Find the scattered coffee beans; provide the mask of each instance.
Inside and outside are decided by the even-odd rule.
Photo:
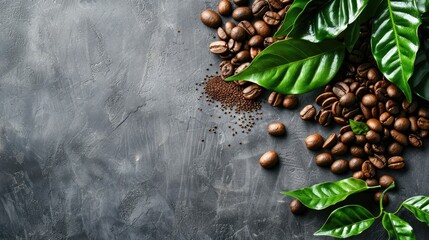
[[[389,175],[384,175],[380,177],[379,182],[379,183],[382,188],[386,188],[388,187],[395,181],[394,178]]]
[[[205,10],[200,14],[200,18],[203,23],[207,26],[212,28],[216,28],[220,26],[222,24],[222,20],[218,14],[214,11],[212,10]]]
[[[284,124],[280,122],[273,122],[268,125],[268,133],[273,136],[281,136],[285,135],[286,131],[286,128]]]
[[[324,141],[323,137],[319,134],[313,134],[309,136],[305,139],[305,141],[306,147],[311,150],[316,150],[320,149],[323,145]]]
[[[298,215],[303,214],[305,212],[306,208],[299,200],[295,199],[293,200],[292,200],[289,206],[290,208],[290,210],[293,214]]]
[[[260,165],[264,168],[271,168],[275,167],[278,163],[278,154],[274,151],[268,151],[261,156],[259,160]]]

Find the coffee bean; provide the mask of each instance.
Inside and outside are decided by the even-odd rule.
[[[366,76],[369,82],[375,83],[381,79],[381,75],[377,68],[373,67],[374,68],[370,68],[367,74],[367,76]]]
[[[343,159],[339,159],[339,160],[334,161],[331,166],[331,172],[335,174],[340,174],[345,173],[348,169],[348,163],[347,161]]]
[[[415,116],[411,116],[408,118],[410,122],[410,128],[411,132],[415,132],[414,133],[418,131],[417,118]]]
[[[225,41],[214,41],[216,42],[212,42],[209,46],[209,49],[211,53],[216,54],[222,54],[228,51],[227,44]]]
[[[417,116],[418,115],[420,117],[422,117],[428,119],[429,119],[429,108],[425,107],[420,107],[418,110]]]
[[[201,11],[200,17],[201,21],[207,26],[213,28],[217,28],[222,24],[222,20],[218,14],[215,11],[206,9],[202,13]]]
[[[370,130],[366,133],[365,137],[366,135],[366,140],[371,143],[379,143],[381,139],[381,138],[380,134],[372,130]]]
[[[322,106],[322,104],[326,99],[331,98],[335,98],[336,95],[332,92],[325,92],[321,94],[315,99],[316,103],[320,106]]]
[[[362,63],[364,64],[360,64],[357,69],[357,76],[361,77],[366,78],[368,74],[368,71],[374,66],[370,63]]]
[[[386,193],[383,195],[383,192],[379,191],[374,194],[374,201],[378,204],[380,201],[382,195],[383,197],[382,201],[382,205],[387,205],[389,202],[389,198],[387,193]]]
[[[226,34],[227,34],[228,37],[231,37],[231,33],[233,28],[237,26],[236,25],[234,22],[228,21],[230,22],[225,23],[224,29]]]
[[[326,149],[330,149],[331,148],[336,144],[338,139],[336,133],[332,133],[325,141],[323,144],[322,148]]]
[[[282,19],[285,18],[286,14],[289,9],[291,5],[287,5],[285,8],[281,9],[278,13],[281,17]]]
[[[384,145],[378,144],[373,144],[371,145],[374,153],[379,154],[384,154],[385,150],[385,149]]]
[[[406,135],[394,129],[392,129],[391,131],[390,129],[390,134],[394,140],[401,144],[401,145],[406,146],[408,145],[408,139]]]
[[[250,65],[250,62],[247,62],[242,64],[235,70],[235,74],[237,74],[244,70],[245,69]]]
[[[234,4],[235,4],[239,6],[243,6],[248,4],[248,0],[233,0]]]
[[[379,169],[382,169],[386,166],[387,160],[383,155],[374,154],[374,156],[369,157],[369,159],[374,166]]]
[[[248,42],[249,46],[252,47],[263,47],[263,43],[264,39],[261,35],[256,35],[252,37],[251,37]]]
[[[332,155],[338,156],[346,154],[348,151],[348,146],[341,142],[338,142],[337,144],[332,147],[331,152]]]
[[[342,82],[341,82],[334,84],[333,90],[332,90],[335,95],[340,98],[346,94],[350,91],[350,89],[348,85]]]
[[[301,119],[305,120],[309,120],[313,119],[316,114],[316,110],[314,106],[312,105],[308,105],[304,107],[300,112]]]
[[[372,118],[377,118],[379,117],[378,106],[374,106],[376,107],[372,107],[371,110],[371,114]]]
[[[395,119],[392,115],[389,114],[391,113],[386,112],[382,114],[381,114],[379,118],[380,121],[383,126],[390,126],[394,123]]]
[[[374,177],[376,173],[376,169],[372,163],[368,160],[366,162],[365,160],[363,164],[362,165],[362,171],[365,178],[372,178]]]
[[[352,156],[357,157],[362,157],[362,158],[366,156],[366,154],[363,147],[354,145],[350,147],[350,152]]]
[[[349,124],[348,120],[346,118],[340,117],[334,117],[334,121],[339,124],[341,125],[345,125]]]
[[[342,114],[345,118],[350,119],[355,117],[359,112],[359,108],[350,108],[352,109],[347,108],[343,108]]]
[[[386,102],[389,98],[388,97],[387,91],[383,88],[377,88],[375,91],[376,98],[380,101],[382,102]]]
[[[223,15],[224,16],[229,16],[231,13],[233,8],[232,5],[229,0],[221,0],[218,5],[218,10],[219,14]]]
[[[400,155],[403,151],[403,146],[397,142],[393,142],[389,144],[387,148],[387,153],[392,156]]]
[[[253,85],[250,85],[243,90],[243,94],[244,98],[252,100],[252,99],[256,99],[262,92],[262,91],[261,87],[256,84],[251,84]]]
[[[239,26],[235,26],[231,31],[231,38],[239,42],[241,42],[245,40],[248,36],[246,30]]]
[[[252,11],[249,7],[245,7],[241,6],[243,7],[237,7],[237,8],[233,10],[232,14],[232,18],[237,21],[250,20],[253,16]]]
[[[268,151],[261,156],[259,160],[260,165],[264,168],[272,168],[278,164],[278,154],[274,151],[270,150],[272,151]]]
[[[355,143],[360,146],[361,146],[365,145],[366,141],[367,143],[365,135],[356,135],[355,138],[356,138]]]
[[[286,128],[284,124],[280,122],[272,122],[274,123],[270,123],[267,128],[268,133],[273,136],[282,136],[286,134]]]
[[[357,101],[357,97],[351,92],[348,93],[344,95],[340,98],[339,103],[344,107],[349,107],[353,106],[356,102]]]
[[[394,123],[394,128],[399,131],[404,132],[408,130],[410,126],[410,122],[408,118],[402,117],[398,118],[397,118]]]
[[[386,112],[385,104],[382,102],[378,102],[377,105],[378,105],[379,113],[380,115],[384,113],[385,112]]]
[[[293,200],[292,200],[289,206],[290,207],[290,211],[294,214],[296,215],[300,215],[304,213],[306,209],[306,208],[299,200],[295,199]]]
[[[358,179],[364,179],[365,177],[363,171],[357,171],[353,173],[353,178]]]
[[[417,109],[418,105],[416,101],[414,101],[411,103],[409,103],[405,98],[402,103],[402,108],[408,113],[414,113]]]
[[[408,141],[410,144],[412,146],[417,148],[421,148],[423,146],[423,142],[420,136],[419,136],[415,134],[410,134],[408,137]]]
[[[372,118],[367,120],[366,125],[372,130],[380,133],[381,131],[382,133],[383,129],[382,125],[379,120],[375,119],[376,118]]]
[[[328,126],[332,123],[333,117],[332,111],[328,110],[322,110],[320,114],[320,116],[318,120],[319,124],[326,127],[327,126]]]
[[[392,115],[397,115],[400,111],[398,103],[391,99],[386,102],[386,108],[387,112],[388,112]]]
[[[382,188],[386,188],[390,186],[394,181],[395,183],[395,179],[389,175],[384,175],[379,178],[379,183]]]
[[[358,88],[360,87],[360,83],[355,81],[353,82],[349,85],[350,91],[351,92],[355,93]]]
[[[423,117],[419,117],[417,121],[417,124],[420,129],[425,130],[429,130],[429,119]]]
[[[371,179],[366,179],[365,181],[367,185],[371,187],[372,186],[378,186],[379,184],[378,180],[374,178],[369,178]]]
[[[343,108],[341,107],[339,102],[337,101],[333,103],[331,109],[332,113],[333,111],[334,116],[341,116],[342,114],[342,112]]]
[[[222,66],[221,71],[222,78],[223,77],[225,78],[231,76],[234,74],[234,67],[230,62]]]
[[[287,109],[292,109],[296,108],[297,104],[298,106],[299,100],[296,95],[286,95],[283,101],[283,107]]]
[[[333,157],[330,153],[324,152],[322,153],[320,153],[315,156],[315,161],[316,165],[323,167],[330,166],[333,162],[334,161]]]
[[[363,105],[365,104],[361,103],[360,104],[360,109],[365,118],[365,119],[369,119],[373,117],[372,116],[370,108],[369,108]]]
[[[390,158],[389,157],[387,165],[388,167],[388,168],[396,170],[404,168],[405,166],[404,158],[401,156],[394,156]]]
[[[403,96],[402,95],[402,94],[400,89],[393,84],[392,84],[388,86],[386,90],[387,90],[388,95],[390,98],[397,99]]]
[[[334,102],[338,101],[336,97],[332,97],[325,99],[322,104],[322,108],[326,109],[331,107],[332,106]]]
[[[282,3],[278,0],[266,0],[273,9],[277,10],[281,10],[283,7]]]
[[[263,50],[260,48],[256,48],[252,47],[250,50],[250,54],[252,59],[256,58],[256,56]]]
[[[237,52],[241,51],[243,45],[242,42],[237,41],[233,39],[229,39],[227,46],[229,51],[232,53],[239,53]]]
[[[276,12],[270,11],[268,11],[264,14],[263,19],[268,25],[275,26],[279,24],[281,20],[282,20],[280,15]]]
[[[340,128],[340,134],[344,134],[345,132],[352,131],[352,129],[350,125],[347,125]]]
[[[341,139],[340,139],[342,143],[346,144],[350,144],[354,142],[355,140],[355,133],[354,135],[353,131],[348,131],[341,135]]]
[[[269,46],[275,42],[275,39],[272,37],[266,37],[264,40],[264,47],[268,47]]]
[[[268,24],[261,20],[257,20],[253,25],[258,35],[259,35],[265,38],[265,37],[269,37],[271,34],[271,30]]]
[[[356,90],[355,95],[360,99],[362,99],[365,94],[367,94],[368,91],[367,91],[366,87],[362,87],[364,86],[360,87]]]
[[[244,20],[242,21],[237,25],[242,28],[246,31],[247,35],[247,36],[251,37],[255,35],[256,34],[256,30],[253,26],[249,21]]]
[[[231,59],[231,61],[234,65],[234,63],[242,65],[240,64],[247,62],[248,62],[252,60],[250,55],[250,51],[246,50],[243,50],[238,53],[237,54],[234,58]]]
[[[305,140],[306,147],[311,150],[316,150],[320,149],[323,145],[324,141],[323,137],[319,134],[311,134],[313,135],[309,135]]]
[[[425,138],[428,137],[429,133],[429,130],[424,130],[420,129],[416,132],[421,138]]]
[[[278,107],[282,104],[284,97],[282,94],[275,92],[273,92],[269,95],[268,102],[271,106]]]
[[[269,9],[269,5],[267,1],[263,0],[256,0],[252,5],[252,12],[255,17],[262,18],[264,15]]]
[[[374,153],[374,149],[373,151],[372,144],[370,143],[366,143],[364,146],[364,150],[367,155],[373,155]]]
[[[218,38],[222,40],[227,41],[228,39],[228,37],[226,33],[222,27],[219,27],[217,31]]]
[[[362,101],[363,105],[369,108],[371,108],[375,106],[376,106],[377,102],[377,99],[375,95],[373,94],[365,94],[362,99]]]
[[[362,165],[364,161],[363,160],[362,158],[355,157],[351,159],[348,164],[349,164],[349,167],[351,171],[357,171],[361,170]]]

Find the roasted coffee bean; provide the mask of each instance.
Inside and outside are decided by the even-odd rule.
[[[329,149],[333,147],[337,142],[338,139],[336,133],[332,133],[325,141],[326,142],[324,142],[322,147],[325,149]]]
[[[216,42],[212,42],[209,46],[209,49],[211,53],[216,54],[222,54],[228,51],[227,44],[225,41],[214,41]]]
[[[227,41],[228,39],[228,37],[225,31],[222,27],[219,27],[217,31],[218,38],[224,41]]]
[[[244,6],[248,4],[248,0],[233,0],[234,4],[236,4],[238,6]]]
[[[411,132],[415,132],[414,133],[418,131],[417,118],[414,116],[410,116],[409,118],[410,124],[410,128]]]
[[[367,107],[370,108],[371,108],[377,105],[377,99],[375,95],[373,94],[365,94],[362,99],[362,104]]]
[[[390,134],[394,140],[401,144],[401,145],[406,146],[408,145],[408,139],[406,135],[394,129],[392,129],[391,131],[390,129]]]
[[[229,38],[230,36],[231,38],[231,33],[233,28],[237,26],[236,25],[234,22],[228,21],[230,22],[226,22],[224,28],[225,32]]]
[[[286,134],[286,128],[284,124],[280,122],[272,122],[274,123],[270,123],[267,128],[268,133],[273,136],[282,136]]]
[[[351,159],[348,164],[349,164],[349,167],[351,171],[357,171],[361,170],[363,162],[364,162],[362,158],[355,157]]]
[[[356,135],[355,138],[356,138],[355,143],[360,146],[364,146],[367,141],[366,142],[366,138],[365,135]]]
[[[320,111],[315,115],[314,119],[317,123],[318,122],[321,114],[321,111]]]
[[[391,99],[386,102],[386,108],[387,112],[388,112],[392,115],[397,115],[400,111],[398,103]]]
[[[231,38],[239,42],[245,41],[248,36],[246,30],[239,26],[235,26],[231,31]]]
[[[350,125],[345,125],[347,126],[344,126],[340,128],[340,132],[338,133],[343,134],[346,132],[351,131],[352,131],[352,129]]]
[[[358,88],[360,87],[360,83],[358,82],[353,82],[349,85],[350,91],[351,92],[355,93]]]
[[[425,130],[429,130],[429,119],[423,117],[419,117],[417,121],[417,124],[420,129]]]
[[[395,183],[395,179],[389,175],[384,175],[379,178],[379,183],[382,188],[386,188],[390,186],[394,181]]]
[[[223,77],[225,78],[231,76],[234,74],[234,67],[230,62],[222,66],[221,71],[222,78]]]
[[[231,61],[234,65],[234,63],[242,65],[240,64],[247,62],[248,62],[252,60],[250,54],[251,53],[247,50],[243,50],[238,53],[237,54]]]
[[[335,95],[340,98],[349,92],[350,92],[350,89],[348,85],[342,82],[338,82],[340,83],[336,83],[333,87],[333,90],[332,90]]]
[[[284,98],[283,103],[283,107],[287,109],[292,109],[296,108],[299,102],[299,100],[296,95],[286,95]]]
[[[219,14],[223,15],[224,16],[229,16],[231,13],[233,9],[231,2],[228,0],[221,0],[218,5],[218,10]]]
[[[348,56],[348,60],[353,63],[356,64],[362,63],[363,59],[364,61],[365,56],[363,52],[358,50],[353,50]]]
[[[267,37],[269,37],[271,34],[271,30],[268,24],[261,20],[257,20],[253,25],[255,30],[256,30],[256,33],[264,38]]]
[[[332,106],[334,102],[338,101],[336,97],[331,97],[326,99],[325,99],[322,104],[322,108],[326,109]]]
[[[346,144],[350,144],[354,142],[355,140],[355,133],[354,135],[353,131],[349,131],[342,134],[340,139],[342,143]]]
[[[416,133],[422,138],[426,138],[429,134],[429,130],[425,130],[419,129]]]
[[[340,116],[342,115],[342,111],[343,109],[340,105],[338,101],[336,103],[335,101],[332,105],[331,109],[335,117],[336,116]]]
[[[364,150],[367,155],[372,155],[374,154],[374,150],[372,148],[372,144],[370,143],[366,143],[364,146]]]
[[[402,154],[403,150],[403,146],[397,142],[393,142],[389,144],[387,148],[387,153],[392,156],[394,156]]]
[[[260,35],[256,35],[252,37],[251,37],[248,42],[249,46],[252,47],[263,47],[264,37],[263,37]]]
[[[249,21],[244,20],[242,21],[237,25],[242,28],[246,31],[247,35],[247,36],[251,37],[255,35],[256,34],[256,30],[253,26]]]
[[[282,3],[278,0],[266,0],[273,9],[277,10],[281,10],[283,7]]]
[[[293,200],[292,200],[289,206],[290,207],[290,211],[294,214],[296,215],[300,215],[304,213],[306,209],[306,208],[299,200],[295,199]]]
[[[350,147],[350,152],[352,156],[357,157],[362,157],[362,158],[366,156],[366,154],[363,147],[361,146],[354,145]]]
[[[385,112],[386,112],[385,104],[382,102],[378,102],[377,105],[378,105],[379,113],[380,115],[384,113]]]
[[[326,127],[327,126],[328,126],[332,123],[333,117],[332,111],[328,110],[322,110],[320,114],[320,116],[318,120],[319,124]]]
[[[365,94],[367,94],[368,91],[367,91],[366,87],[361,86],[361,87],[358,88],[355,93],[358,98],[361,99],[362,99]]]
[[[346,154],[348,151],[348,146],[341,142],[338,142],[337,144],[332,147],[331,152],[332,155],[338,156]]]
[[[366,140],[371,143],[379,143],[381,139],[381,138],[380,134],[372,130],[369,130],[366,134]]]
[[[282,19],[280,15],[276,12],[270,11],[268,11],[264,14],[263,19],[268,25],[275,26],[279,24]]]
[[[353,173],[353,178],[358,179],[364,179],[365,177],[363,171],[357,171]]]
[[[378,204],[380,201],[382,195],[383,197],[382,202],[382,206],[383,204],[384,206],[388,204],[389,202],[389,198],[387,193],[386,192],[383,196],[383,192],[379,191],[374,194],[374,201]]]
[[[371,108],[371,116],[374,118],[378,118],[379,117],[378,106],[374,106],[376,107]]]
[[[345,173],[348,169],[348,163],[347,161],[343,159],[339,159],[339,160],[334,161],[331,166],[331,172],[335,174],[340,174]]]
[[[342,117],[334,117],[334,121],[339,124],[342,125],[347,125],[349,123],[347,119]]]
[[[278,107],[282,104],[284,97],[285,96],[281,94],[276,92],[272,92],[269,97],[268,100],[268,102],[271,106]]]
[[[384,154],[385,150],[385,147],[383,145],[379,144],[373,144],[371,145],[374,153],[379,154]]]
[[[395,119],[392,115],[389,114],[391,113],[386,112],[382,114],[381,114],[379,118],[380,121],[383,126],[390,126],[394,123]]]
[[[260,48],[256,48],[252,47],[251,49],[250,47],[250,54],[252,59],[253,59],[263,50]]]
[[[363,164],[362,165],[362,171],[365,178],[372,178],[374,177],[376,173],[376,169],[372,163],[368,160],[366,162],[365,160]]]
[[[217,28],[222,24],[222,20],[218,14],[215,11],[206,9],[202,13],[201,11],[200,17],[201,21],[207,26],[213,28]]]
[[[262,18],[264,15],[269,9],[269,5],[267,1],[265,0],[256,0],[252,5],[252,12],[255,17]]]
[[[410,126],[410,122],[408,118],[402,117],[396,119],[393,126],[394,128],[395,129],[399,131],[404,132],[408,130]]]
[[[226,53],[220,54],[219,55],[220,58],[223,59],[230,59],[235,56],[234,55],[234,54],[230,52],[227,51]]]
[[[408,137],[408,141],[410,145],[417,148],[421,148],[423,146],[423,142],[420,136],[419,136],[415,134],[410,134]]]
[[[278,163],[278,155],[275,151],[269,150],[271,151],[268,151],[261,156],[259,160],[260,165],[264,168],[271,168],[277,165]]]
[[[322,153],[320,153],[315,156],[315,161],[316,165],[323,167],[330,166],[333,162],[334,161],[333,157],[330,153],[324,152]]]
[[[425,107],[420,107],[418,110],[417,116],[418,115],[420,117],[422,117],[428,119],[429,119],[429,108]]]
[[[375,83],[381,79],[381,75],[377,68],[373,67],[374,68],[370,68],[367,74],[367,76],[366,76],[369,82]]]
[[[370,69],[374,66],[370,63],[362,63],[364,64],[360,64],[357,69],[357,76],[365,78],[367,77],[369,69]]]
[[[256,84],[251,84],[243,90],[243,94],[244,98],[252,100],[252,99],[256,99],[262,92],[262,88]]]
[[[394,156],[390,158],[389,157],[387,165],[388,167],[388,168],[397,170],[400,169],[404,168],[405,166],[404,158],[401,156]]]
[[[387,91],[383,88],[377,88],[375,91],[376,98],[380,101],[382,102],[386,102],[389,98],[388,97]]]
[[[350,119],[355,117],[359,112],[359,108],[354,108],[350,109],[346,108],[343,108],[342,114],[345,118]]]
[[[232,18],[237,21],[250,20],[253,16],[252,11],[249,7],[245,7],[244,6],[240,7],[235,8],[232,13]]]
[[[289,9],[291,5],[287,5],[287,6],[279,11],[278,12],[278,13],[281,17],[283,19],[285,17],[286,13]]]
[[[264,47],[268,47],[269,46],[275,42],[275,39],[272,37],[266,37],[264,40]]]
[[[247,62],[242,64],[235,70],[235,74],[237,74],[244,70],[245,69],[250,65],[250,62]]]
[[[335,98],[335,94],[332,92],[326,92],[321,94],[315,99],[316,103],[320,106],[322,106],[322,104],[326,99],[331,98]]]
[[[357,97],[351,92],[348,93],[344,95],[340,98],[339,103],[344,107],[349,107],[353,106],[356,102],[357,101]]]
[[[411,103],[409,103],[405,98],[402,103],[402,108],[408,113],[412,113],[416,111],[418,106],[418,105],[416,101],[414,101]]]
[[[365,104],[361,103],[360,104],[360,109],[365,118],[365,119],[369,119],[373,117],[372,116],[370,108],[369,108],[363,105]]]
[[[379,184],[378,180],[374,178],[369,178],[371,179],[366,179],[365,181],[367,185],[371,187],[372,186],[378,186]]]
[[[301,119],[305,120],[309,120],[313,119],[316,114],[316,110],[314,106],[312,105],[307,105],[300,111],[300,115]]]
[[[372,118],[367,120],[366,124],[371,130],[381,133],[383,130],[382,123],[381,125],[380,121],[374,118]]]
[[[394,99],[398,99],[398,98],[402,97],[402,94],[400,89],[393,84],[390,84],[387,88],[387,90],[386,88],[389,97]]]
[[[319,134],[311,134],[313,135],[309,135],[305,140],[306,147],[311,150],[316,150],[320,149],[323,145],[324,141],[323,137]]]
[[[387,160],[383,155],[374,154],[374,156],[369,157],[369,159],[374,166],[379,169],[382,169],[386,166]]]

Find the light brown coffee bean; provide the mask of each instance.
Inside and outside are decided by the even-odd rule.
[[[408,118],[404,117],[400,117],[396,119],[393,126],[396,130],[403,132],[407,131],[409,128],[411,123],[410,122]]]
[[[295,215],[300,215],[304,213],[306,209],[306,208],[299,200],[295,199],[293,200],[292,200],[289,206],[291,213],[293,213]]]
[[[397,99],[403,96],[402,95],[402,94],[400,89],[393,84],[392,84],[387,87],[387,92],[390,98]]]
[[[276,92],[273,92],[269,95],[268,102],[271,106],[277,107],[281,106],[282,103],[284,98],[284,95],[281,94]]]
[[[382,125],[385,126],[390,126],[394,123],[395,119],[390,113],[386,112],[384,112],[384,113],[380,115],[379,119]]]
[[[380,134],[372,130],[369,130],[366,134],[366,140],[371,143],[379,143],[381,139],[381,138]]]
[[[394,156],[388,159],[388,165],[387,163],[388,168],[396,170],[404,168],[405,166],[404,158],[401,156]]]
[[[267,11],[268,11],[270,6],[269,5],[267,1],[263,0],[256,0],[252,5],[252,12],[255,17],[262,18]]]
[[[296,108],[299,102],[299,100],[296,95],[285,95],[283,102],[283,107],[287,109],[292,109]]]
[[[235,26],[231,31],[231,38],[239,42],[245,41],[248,36],[246,30],[239,26]]]
[[[267,128],[268,133],[273,136],[284,136],[286,133],[286,128],[284,124],[280,122],[272,122],[274,123],[270,123]]]
[[[200,15],[200,18],[203,23],[207,26],[213,28],[217,28],[222,24],[222,20],[218,14],[215,11],[206,9],[207,10],[202,11]]]
[[[393,128],[390,132],[390,134],[394,140],[404,146],[407,146],[408,144],[408,139],[406,135],[394,129]]]
[[[332,92],[325,92],[321,94],[315,99],[316,103],[320,106],[322,106],[322,103],[327,99],[332,97],[336,97],[334,93]]]
[[[419,148],[423,147],[423,141],[421,137],[415,134],[410,134],[408,137],[408,141],[410,145],[414,147]]]
[[[301,119],[305,120],[309,120],[314,119],[314,117],[316,114],[316,110],[314,106],[312,105],[307,105],[300,111],[300,115]]]
[[[250,22],[246,20],[241,21],[238,25],[239,26],[245,30],[247,34],[248,37],[251,37],[255,35],[256,34],[256,30]]]
[[[346,144],[350,144],[354,142],[355,140],[355,133],[354,135],[353,131],[348,131],[341,135],[341,139],[340,139],[342,143]]]
[[[372,118],[367,120],[366,124],[371,130],[381,133],[383,131],[383,127],[381,123],[378,119]]]
[[[372,178],[374,177],[376,173],[376,169],[373,165],[368,159],[366,162],[365,160],[363,164],[362,165],[362,171],[365,178]]]
[[[402,154],[403,150],[403,146],[397,142],[392,142],[394,143],[390,143],[387,148],[387,153],[392,156],[394,156]]]
[[[252,10],[248,7],[240,6],[242,7],[237,7],[237,8],[233,10],[232,14],[232,18],[237,21],[249,20],[253,17]]]
[[[271,30],[269,25],[268,24],[261,20],[257,20],[253,25],[258,35],[262,36],[263,38],[271,36]]]
[[[262,88],[256,84],[251,84],[253,85],[250,85],[243,90],[243,94],[244,98],[252,100],[257,98],[262,92]]]
[[[362,158],[366,156],[366,154],[364,148],[360,146],[354,145],[350,147],[350,152],[352,156],[356,157],[360,157]]]
[[[228,21],[230,22],[226,22],[224,28],[225,32],[229,38],[230,36],[231,38],[231,33],[233,28],[237,26],[236,25],[234,22]]]
[[[350,92],[350,89],[348,85],[342,82],[338,82],[333,86],[333,90],[332,90],[335,95],[340,98],[349,92]]]
[[[382,155],[374,154],[374,156],[370,156],[369,159],[374,166],[379,169],[383,169],[386,165],[387,163],[387,159]]]
[[[377,102],[377,99],[375,95],[373,94],[367,94],[363,96],[362,101],[363,105],[366,107],[371,108],[375,106],[376,106]]]
[[[332,133],[325,141],[323,144],[322,148],[327,149],[329,149],[336,145],[338,139],[336,133]]]
[[[218,10],[219,14],[223,15],[224,16],[229,16],[231,13],[233,9],[231,2],[228,0],[221,0],[218,5]]]
[[[353,173],[353,178],[358,179],[364,179],[365,177],[363,171],[357,171]]]
[[[323,145],[324,141],[323,137],[319,134],[311,134],[313,135],[309,135],[305,140],[306,147],[311,150],[316,150],[320,149]]]
[[[269,150],[271,151],[268,151],[261,156],[259,160],[260,165],[264,168],[271,168],[275,167],[278,163],[278,155],[275,151]]]
[[[281,16],[276,12],[270,11],[268,11],[264,14],[263,19],[268,25],[275,26],[279,24],[281,20]]]
[[[228,51],[227,44],[225,41],[214,41],[216,42],[212,42],[209,46],[209,49],[211,53],[216,54],[222,54]]]

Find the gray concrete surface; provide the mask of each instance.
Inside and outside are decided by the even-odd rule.
[[[0,5],[0,160],[0,239],[315,239],[312,235],[323,223],[332,208],[319,212],[312,211],[301,217],[292,216],[288,210],[289,197],[281,196],[278,191],[293,189],[324,181],[339,179],[347,176],[336,176],[312,164],[313,153],[306,150],[302,141],[308,134],[320,131],[326,135],[333,130],[300,121],[297,111],[278,110],[264,105],[264,117],[249,134],[232,137],[227,125],[233,120],[223,117],[220,110],[198,99],[199,94],[194,85],[216,70],[217,58],[208,53],[207,47],[215,33],[199,22],[198,15],[201,10],[214,7],[216,1],[172,0],[1,0]],[[428,178],[429,159],[426,151],[407,151],[408,170],[395,174],[400,186],[391,195],[390,209],[395,209],[401,200],[417,194],[429,195]],[[257,161],[260,153],[273,148],[281,154],[280,167],[268,171],[260,168]],[[281,139],[270,138],[265,131],[266,124],[274,120],[284,121],[288,128],[288,136]],[[428,228],[403,210],[400,215],[411,222],[419,239],[427,239]],[[356,239],[388,239],[379,221],[374,228]],[[370,202],[371,196],[362,193],[348,202]],[[302,104],[310,102],[315,93],[300,97]],[[217,136],[207,130],[215,125],[219,127]]]

